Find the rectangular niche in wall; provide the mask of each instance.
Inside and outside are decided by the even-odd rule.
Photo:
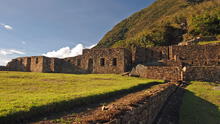
[[[113,58],[112,61],[112,66],[117,66],[117,58]]]
[[[93,71],[93,59],[90,58],[88,61],[88,70],[91,74]]]
[[[105,60],[106,59],[102,58],[100,60],[100,66],[105,66]]]
[[[220,67],[220,55],[218,55],[218,64]]]
[[[77,59],[77,66],[80,66],[81,64],[81,59]]]
[[[23,64],[23,59],[21,59],[20,62],[20,64]]]
[[[36,64],[40,63],[39,62],[38,58],[36,58],[35,61]]]

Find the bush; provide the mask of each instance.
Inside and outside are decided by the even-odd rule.
[[[214,12],[209,12],[209,13],[207,12],[203,14],[199,15],[196,16],[192,18],[192,24],[191,24],[193,28],[194,29],[189,32],[195,36],[196,35],[202,35],[207,36],[220,34],[220,12],[216,12],[216,11]]]

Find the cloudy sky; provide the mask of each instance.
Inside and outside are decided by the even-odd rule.
[[[102,38],[104,34],[108,31],[116,24],[133,13],[141,9],[146,7],[151,4],[155,0],[1,0],[0,9],[0,65],[5,65],[7,61],[13,58],[20,56],[35,56],[42,55],[54,57],[61,57],[59,58],[74,56],[80,54],[82,49],[86,48],[90,48],[98,42]]]

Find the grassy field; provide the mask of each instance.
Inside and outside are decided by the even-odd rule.
[[[123,77],[119,75],[104,74],[98,75],[93,74],[89,75],[58,74],[38,73],[18,72],[0,72],[0,117],[6,117],[15,113],[20,112],[27,112],[35,108],[53,103],[57,103],[85,97],[105,94],[131,88],[142,84],[146,84],[151,82],[155,82],[155,80],[150,80],[138,78],[128,77]],[[89,102],[88,100],[83,102]],[[47,109],[51,108],[45,107]]]
[[[181,108],[180,117],[180,124],[220,124],[220,88],[216,89],[217,85],[219,88],[220,84],[211,83],[207,82],[191,82],[192,84],[187,87],[187,90],[184,96],[183,100],[183,104]]]
[[[199,42],[198,45],[204,45],[216,43],[220,43],[220,41],[201,41],[203,42]]]

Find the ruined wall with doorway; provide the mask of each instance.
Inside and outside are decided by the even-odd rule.
[[[67,67],[75,66],[72,68],[75,70],[74,73],[98,73],[102,74],[102,73],[106,74],[109,73],[113,73],[117,74],[122,73],[128,71],[130,71],[132,66],[131,56],[132,56],[130,51],[126,49],[120,48],[115,49],[111,49],[105,48],[107,49],[87,49],[83,50],[83,55],[78,56],[74,57],[64,58],[65,62],[70,64],[72,64]],[[64,66],[63,64],[62,69]]]
[[[125,72],[129,70],[131,65],[131,52],[126,49],[122,49],[118,48],[116,49],[97,49],[85,50],[83,51],[83,55],[81,58],[81,63],[80,67],[85,70],[89,71],[91,73],[116,73],[116,74]]]

